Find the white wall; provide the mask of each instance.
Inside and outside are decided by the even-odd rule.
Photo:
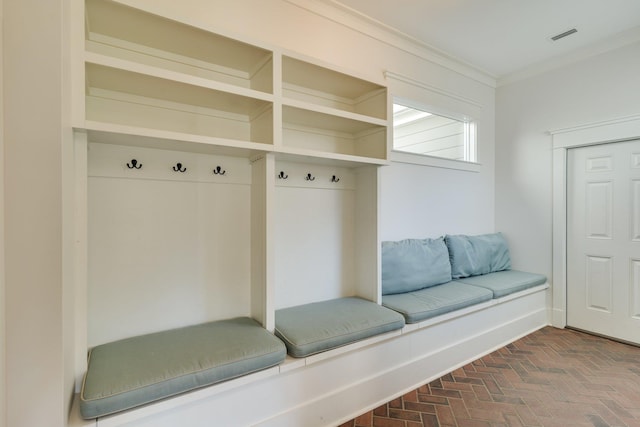
[[[68,399],[64,392],[62,306],[62,198],[61,165],[63,92],[62,87],[62,19],[63,1],[9,0],[3,3],[4,26],[3,41],[3,105],[11,107],[3,109],[4,166],[5,180],[4,184],[6,336],[6,385],[6,424],[12,427],[60,426],[65,424]]]
[[[447,234],[479,234],[493,231],[493,171],[487,170],[479,173],[475,172],[428,167],[411,164],[395,163],[383,169],[381,184],[382,199],[381,206],[382,240],[395,240],[410,238],[436,237]]]
[[[505,231],[509,238],[515,267],[546,274],[551,279],[552,267],[552,157],[551,136],[546,132],[553,130],[628,116],[640,113],[640,106],[637,95],[640,90],[640,42],[606,53],[518,82],[497,88],[496,102],[496,228]]]

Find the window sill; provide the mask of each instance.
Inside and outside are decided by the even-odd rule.
[[[482,164],[475,162],[462,161],[458,160],[442,158],[426,155],[407,153],[406,152],[392,151],[390,155],[390,159],[392,162],[413,164],[441,168],[459,170],[461,171],[479,173],[481,170]]]

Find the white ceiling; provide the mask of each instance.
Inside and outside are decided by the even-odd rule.
[[[586,55],[640,40],[640,0],[331,0],[332,3],[390,27],[414,38],[434,49],[475,67],[498,79],[571,56]],[[550,37],[575,27],[579,32],[553,43]]]

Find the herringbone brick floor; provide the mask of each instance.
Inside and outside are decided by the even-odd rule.
[[[573,427],[640,426],[640,348],[571,330],[546,327],[436,380],[387,403],[344,424],[339,427],[411,427],[434,426],[483,427],[522,426]]]

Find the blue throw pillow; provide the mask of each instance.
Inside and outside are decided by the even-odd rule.
[[[509,250],[506,240],[501,233],[494,233],[474,236],[458,235],[446,235],[445,240],[449,251],[452,273],[452,277],[456,279],[510,269],[511,265]]]
[[[409,239],[398,241],[388,241],[382,242],[382,294],[386,295],[410,292],[451,281],[451,267],[449,261],[449,254],[444,239],[441,237],[436,239]]]

